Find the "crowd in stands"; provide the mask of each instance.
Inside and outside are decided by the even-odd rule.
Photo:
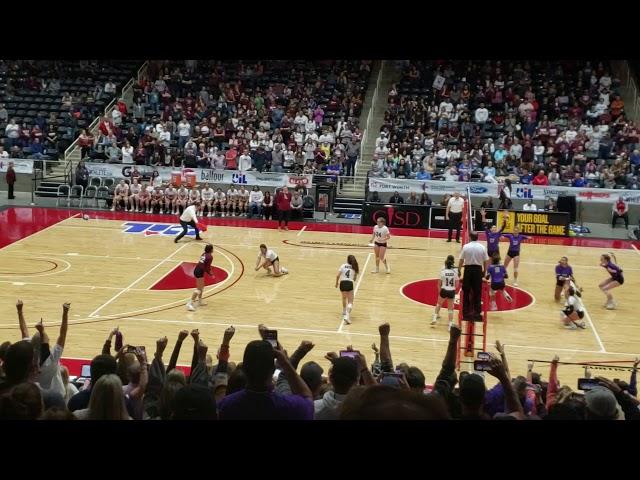
[[[578,61],[408,61],[402,63],[402,79],[389,90],[389,102],[370,169],[371,176],[425,180],[497,182],[507,178],[516,183],[526,184],[638,189],[637,175],[640,164],[640,130],[625,114],[625,105],[618,92],[619,80],[613,76],[604,62]]]
[[[90,125],[113,99],[126,82],[134,75],[142,61],[116,61],[0,60],[0,146],[0,157],[42,159],[58,159],[77,137],[82,129]]]
[[[279,172],[351,174],[360,151],[360,137],[359,120],[371,70],[371,61],[278,61],[260,62],[187,60],[150,62],[146,76],[135,86],[133,105],[129,108],[123,102],[99,123],[99,136],[95,137],[84,131],[80,136],[83,157],[96,161],[130,164]]]
[[[640,359],[636,359],[628,381],[598,377],[591,380],[591,389],[580,392],[559,383],[560,362],[557,356],[551,361],[548,381],[529,364],[525,375],[512,375],[503,346],[496,341],[497,355],[490,354],[486,374],[498,380],[496,386],[488,389],[484,377],[478,373],[456,372],[457,345],[461,332],[457,325],[452,327],[439,374],[430,385],[419,367],[393,361],[389,322],[379,326],[379,348],[373,344],[375,358],[370,366],[363,352],[355,351],[348,345],[340,355],[334,352],[326,353],[324,366],[312,361],[302,362],[315,345],[304,339],[289,356],[285,346],[271,338],[266,327],[260,324],[255,340],[245,345],[242,355],[233,354],[231,344],[235,331],[233,326],[226,328],[214,358],[198,330],[180,331],[167,364],[165,353],[169,340],[166,336],[158,339],[153,349],[124,343],[123,332],[115,328],[90,363],[90,379],[75,383],[61,362],[68,334],[69,303],[64,305],[58,337],[52,343],[47,329],[40,320],[32,337],[25,321],[23,302],[18,301],[17,308],[22,341],[3,343],[0,347],[0,419],[5,420],[295,420],[446,420],[535,419],[556,420],[639,420],[640,415],[636,376]],[[176,367],[179,353],[190,335],[193,342],[191,366],[188,370]]]

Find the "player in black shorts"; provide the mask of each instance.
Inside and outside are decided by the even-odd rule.
[[[355,256],[349,255],[347,258],[347,263],[343,264],[339,269],[335,284],[336,288],[339,287],[341,293],[343,309],[342,318],[345,323],[350,324],[351,322],[349,317],[353,306],[354,294],[354,283],[359,273],[359,267]]]

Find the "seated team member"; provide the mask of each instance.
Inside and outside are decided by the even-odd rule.
[[[147,184],[143,182],[141,190],[138,196],[138,205],[139,207],[137,211],[140,212],[144,212],[149,209],[150,203],[152,196],[147,188]]]
[[[196,184],[191,190],[189,194],[189,205],[193,205],[197,202],[199,202],[200,204],[200,208],[202,208],[201,206],[200,197],[200,192]]]
[[[290,203],[291,205],[291,214],[292,218],[301,219],[303,218],[303,199],[297,191],[293,195]]]
[[[207,209],[207,215],[212,216],[212,204],[214,197],[214,190],[210,187],[208,183],[205,183],[203,188],[201,192],[201,197],[202,201],[199,213],[202,216],[205,208]]]
[[[250,193],[249,198],[249,207],[248,212],[250,217],[256,216],[260,217],[262,213],[262,205],[264,198],[264,196],[257,184]]]
[[[138,182],[138,178],[133,178],[129,189],[128,208],[126,208],[126,211],[129,210],[133,212],[140,211],[139,204],[139,196],[141,191],[141,187]]]
[[[222,218],[225,216],[226,200],[226,196],[222,189],[218,188],[214,194],[213,207],[213,214],[215,214],[218,207],[219,207]]]
[[[613,205],[612,214],[612,229],[616,226],[618,219],[623,218],[625,225],[625,227],[628,231],[629,222],[629,218],[628,213],[629,209],[628,202],[625,201],[621,195]]]
[[[177,191],[172,184],[168,184],[164,191],[164,199],[165,213],[177,214],[177,202],[176,204],[177,196]]]
[[[113,204],[111,211],[115,211],[116,209],[120,210],[120,201],[125,207],[128,202],[129,190],[129,186],[124,180],[120,180],[118,184],[114,189]]]
[[[184,211],[188,205],[189,197],[189,192],[184,185],[181,185],[177,192],[176,205],[177,213]]]
[[[147,213],[155,213],[157,208],[157,213],[162,213],[162,208],[164,201],[164,194],[161,186],[157,186],[153,192],[151,196],[151,200],[147,204]]]
[[[235,216],[236,212],[236,208],[238,204],[238,197],[239,193],[234,184],[232,184],[228,190],[226,195],[227,199],[226,198],[227,216]]]
[[[273,215],[274,200],[272,195],[270,191],[265,191],[264,198],[262,204],[262,213],[265,220],[271,219]]]
[[[238,204],[239,214],[242,216],[246,216],[247,214],[248,205],[250,193],[242,184],[238,192]]]
[[[529,199],[529,201],[523,206],[523,210],[526,211],[537,211],[537,207],[536,204],[533,203],[533,200]]]
[[[267,269],[267,275],[279,276],[284,275],[289,273],[287,269],[280,266],[279,258],[276,252],[272,250],[267,248],[266,244],[260,244],[260,253],[257,260],[255,271],[257,271],[261,268]],[[272,274],[271,267],[273,267],[273,272]]]

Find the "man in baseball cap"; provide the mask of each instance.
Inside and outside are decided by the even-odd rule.
[[[596,387],[585,392],[586,410],[586,418],[589,420],[624,420],[624,416],[613,393],[608,389],[604,387]]]

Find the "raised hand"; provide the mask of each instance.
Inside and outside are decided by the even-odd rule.
[[[185,339],[189,336],[189,334],[188,330],[181,330],[178,335],[178,339],[179,341],[183,341]]]
[[[161,355],[164,351],[168,343],[168,339],[165,335],[164,337],[158,339],[156,343],[156,349],[158,354]]]
[[[35,326],[36,330],[40,333],[41,337],[44,333],[44,329],[43,320],[41,317],[40,323],[39,321]]]
[[[304,340],[300,343],[299,350],[300,350],[305,353],[305,355],[315,347],[315,345],[310,341]]]
[[[390,332],[390,324],[388,323],[384,323],[379,326],[379,332],[380,336],[389,336]]]
[[[63,309],[64,311],[68,311],[70,309],[70,305],[72,305],[68,302],[67,302],[63,304]]]
[[[18,301],[17,299],[16,306],[17,310],[20,311],[23,309],[23,301],[19,299]]]
[[[506,370],[503,362],[497,357],[489,352],[490,358],[489,363],[490,369],[486,372],[498,379],[502,379],[507,378]]]
[[[338,358],[339,358],[337,353],[335,352],[328,352],[325,356],[324,358],[328,360],[332,363]]]
[[[223,343],[224,345],[228,345],[235,333],[235,327],[231,326],[230,325],[227,329],[226,327],[223,337]]]
[[[377,347],[375,342],[374,342],[371,347],[374,353],[379,353],[379,351]]]
[[[191,331],[191,335],[195,342],[198,342],[199,338],[199,331],[198,329],[194,329]]]
[[[501,344],[499,340],[496,340],[495,345],[498,352],[502,355],[504,355],[504,348],[502,344]]]

